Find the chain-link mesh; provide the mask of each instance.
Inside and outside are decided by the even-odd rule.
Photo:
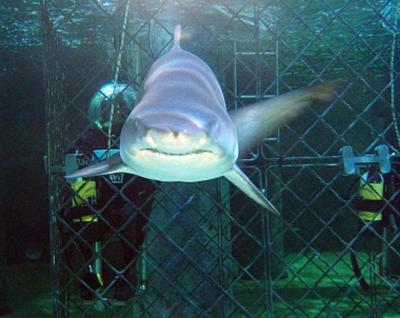
[[[392,191],[384,196],[385,211],[392,211],[389,218],[381,221],[361,219],[354,203],[360,191],[362,175],[369,168],[363,165],[353,177],[342,174],[340,147],[350,144],[359,155],[372,154],[376,145],[387,144],[395,160],[398,150],[398,93],[399,89],[398,28],[399,3],[395,1],[307,0],[252,1],[130,0],[42,0],[42,13],[45,47],[48,149],[52,231],[54,312],[56,317],[394,317],[400,316],[399,289],[398,207],[396,201],[400,189],[396,169],[386,181]],[[74,189],[63,179],[67,153],[79,163],[90,161],[93,154],[86,149],[107,148],[107,144],[99,145],[100,140],[109,140],[110,131],[95,126],[88,115],[87,109],[93,95],[97,93],[115,107],[119,102],[100,88],[106,83],[127,83],[137,92],[151,64],[170,47],[173,28],[181,23],[186,35],[181,46],[205,60],[215,72],[222,86],[229,110],[294,89],[333,79],[343,79],[343,84],[329,105],[316,105],[298,120],[283,127],[240,162],[241,167],[259,188],[263,189],[282,214],[280,218],[266,213],[235,187],[222,179],[190,184],[154,182],[134,176],[124,176],[121,182],[105,177],[96,178],[96,186],[107,192],[96,194],[107,198],[80,205],[75,202],[82,196],[82,190],[94,185],[85,180]],[[97,135],[89,144],[81,143],[94,129]],[[117,148],[118,135],[108,148]]]

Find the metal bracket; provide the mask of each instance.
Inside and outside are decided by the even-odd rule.
[[[359,172],[359,167],[368,165],[375,164],[379,165],[380,172],[384,174],[391,172],[391,162],[390,157],[389,150],[388,146],[384,145],[380,145],[375,148],[375,155],[369,154],[362,156],[355,156],[353,150],[352,146],[345,146],[340,149],[342,156],[343,169],[345,174],[348,175],[354,174]]]
[[[80,157],[80,154],[67,154],[65,157],[65,162],[64,171],[66,175],[70,174],[74,172],[79,169],[78,158],[79,155]],[[73,179],[67,179],[66,181],[71,184],[78,180],[75,178]]]

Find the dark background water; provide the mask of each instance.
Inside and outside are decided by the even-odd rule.
[[[5,209],[7,229],[9,246],[8,251],[8,256],[11,262],[17,262],[26,261],[25,252],[28,248],[36,245],[48,253],[49,237],[49,225],[47,190],[47,178],[44,172],[43,156],[46,152],[46,142],[44,113],[43,68],[41,61],[31,58],[42,55],[39,47],[17,52],[1,50],[1,64],[2,70],[0,78],[1,93],[0,116],[1,138],[1,173],[2,181],[1,194]]]

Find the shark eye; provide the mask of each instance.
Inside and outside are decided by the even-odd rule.
[[[220,133],[221,129],[221,127],[219,123],[217,122],[213,122],[211,126],[211,129],[210,129],[212,133],[213,134],[218,135]]]

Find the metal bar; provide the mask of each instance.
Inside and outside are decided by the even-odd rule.
[[[275,53],[276,51],[275,57],[276,55],[275,64],[275,70],[276,88],[276,96],[279,96],[280,92],[280,79],[279,60],[279,44],[278,39],[276,39],[275,44]],[[277,134],[278,143],[280,143],[281,135],[281,129],[279,128],[278,127]]]
[[[253,95],[249,95],[245,94],[247,95],[238,95],[238,98],[247,99],[256,99],[260,97],[261,98],[265,98],[263,99],[270,98],[276,97],[276,95],[269,94],[261,95],[256,95],[258,94]]]
[[[261,52],[245,51],[241,51],[239,52],[235,52],[235,55],[250,56],[264,56],[262,55],[271,56],[275,56],[276,54],[276,52]]]
[[[237,59],[236,55],[237,49],[237,43],[235,40],[233,43],[234,47],[234,51],[233,66],[234,67],[233,72],[233,78],[234,96],[234,104],[235,108],[233,109],[237,110],[238,106],[238,86],[237,81],[238,77],[237,70]]]

